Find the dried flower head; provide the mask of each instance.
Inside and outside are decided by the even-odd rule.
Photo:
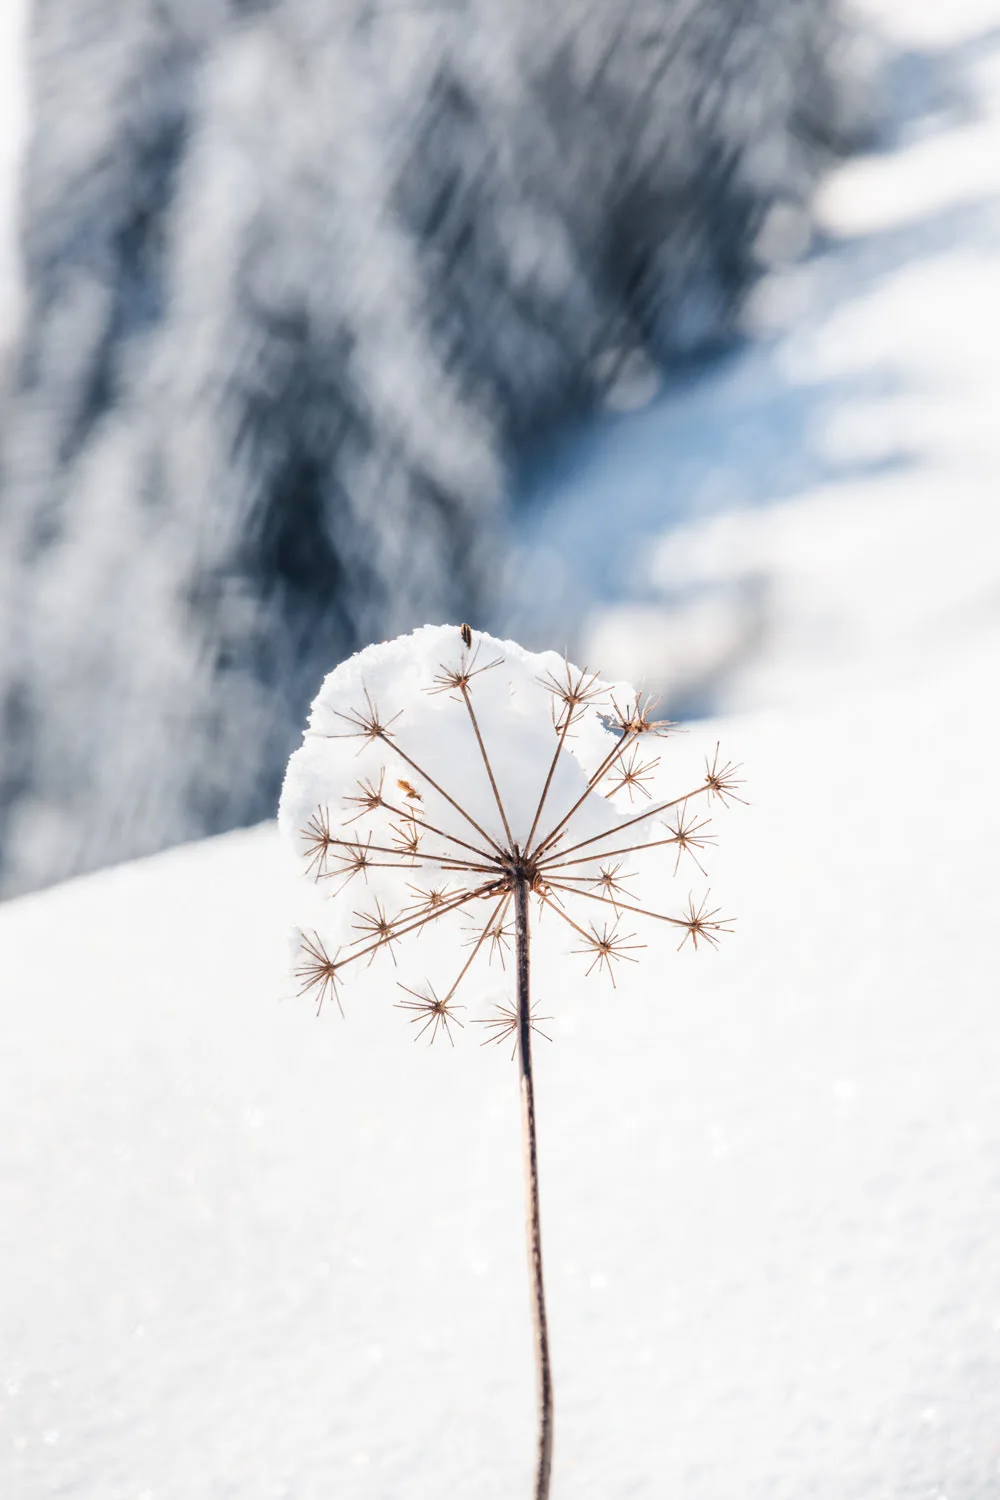
[[[583,974],[615,984],[623,962],[636,963],[648,943],[639,922],[677,928],[683,944],[715,943],[730,926],[703,902],[672,911],[651,908],[641,897],[643,859],[661,846],[672,849],[675,876],[685,854],[705,873],[702,859],[715,838],[701,806],[740,800],[738,766],[723,761],[717,745],[699,780],[675,792],[667,786],[663,755],[645,755],[642,741],[675,728],[649,696],[603,683],[598,673],[558,658],[537,657],[463,629],[434,628],[365,652],[330,676],[317,703],[320,719],[293,760],[282,804],[282,821],[294,836],[305,875],[323,896],[310,927],[336,958],[337,986],[366,970],[382,947],[401,969],[413,967],[407,938],[465,916],[467,935],[450,937],[437,962],[465,944],[459,979],[444,972],[445,985],[429,992],[427,972],[402,978],[407,991],[448,997],[513,956],[515,893],[522,884],[537,922],[547,912],[546,940],[585,960]],[[303,980],[330,993],[310,966],[318,960],[303,938]],[[350,898],[347,888],[361,884],[370,892],[366,905]],[[397,663],[384,670],[381,658],[394,651]]]
[[[648,904],[677,870],[684,853],[696,862],[714,840],[704,811],[712,801],[739,801],[737,767],[715,755],[676,789],[663,756],[647,754],[647,737],[662,738],[676,726],[654,716],[656,701],[551,655],[533,656],[511,643],[478,637],[466,626],[427,629],[363,652],[330,674],[317,700],[312,724],[289,766],[278,817],[296,852],[312,919],[299,933],[298,993],[325,1002],[384,982],[374,958],[384,951],[399,969],[397,1008],[407,1015],[417,1040],[446,1039],[452,1049],[465,1024],[458,1014],[502,974],[512,970],[517,1004],[496,1006],[473,1022],[485,1030],[484,1044],[511,1041],[519,1062],[525,1133],[530,1264],[534,1299],[540,1423],[535,1500],[547,1497],[552,1447],[552,1397],[542,1277],[531,1037],[544,1034],[529,992],[529,954],[536,945],[553,946],[575,967],[581,981],[616,986],[663,931],[680,935],[679,947],[715,946],[732,925],[705,897],[669,911]],[[430,933],[436,938],[417,945],[406,940]]]

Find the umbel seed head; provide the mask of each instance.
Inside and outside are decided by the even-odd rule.
[[[552,950],[587,983],[616,987],[665,934],[680,939],[673,947],[715,947],[732,924],[703,890],[662,906],[662,895],[687,864],[705,876],[704,860],[715,845],[711,808],[741,801],[739,767],[722,759],[719,746],[701,759],[674,739],[672,721],[656,717],[657,700],[550,653],[535,653],[462,627],[430,627],[362,651],[330,673],[317,696],[302,744],[290,760],[278,814],[294,862],[302,910],[295,975],[299,993],[322,1003],[391,992],[420,1039],[456,1042],[467,1006],[483,1003],[487,1040],[506,1040],[510,1013],[490,999],[511,955],[515,899],[522,890],[531,921],[533,947]]]

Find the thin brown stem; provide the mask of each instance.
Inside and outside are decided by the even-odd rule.
[[[472,704],[468,686],[464,684],[461,689],[463,699],[471,721],[506,835],[508,847],[512,847],[514,842],[500,794]]]
[[[688,793],[651,808],[640,814],[591,837],[559,851],[550,858],[563,860],[566,856],[603,839],[615,836],[628,828],[692,799],[708,791],[708,782]],[[629,849],[618,851],[604,851],[600,857],[605,858],[616,852],[633,852]],[[542,860],[537,862],[540,869],[548,868],[549,861]],[[653,847],[650,845],[642,845],[634,847]],[[671,839],[663,842],[675,842]]]
[[[434,863],[447,862],[461,868],[483,872],[489,872],[498,867],[494,864],[483,862],[462,861],[459,856],[448,853],[428,853],[422,850],[413,855],[403,855],[398,848],[390,846],[377,846],[367,842],[363,847],[365,852],[393,854],[403,861],[397,868],[410,868],[409,860],[429,860]],[[346,840],[330,839],[331,847],[357,850],[358,843]],[[370,861],[373,865],[380,862]],[[319,879],[328,878],[320,875]],[[339,859],[343,856],[333,856]]]
[[[510,898],[509,893],[504,892],[484,926],[483,930],[474,945],[470,955],[454,982],[448,990],[445,998],[449,999],[454,995],[484,943],[495,920],[506,906]]]
[[[547,880],[550,872],[586,862],[601,861],[620,855],[626,855],[668,845],[675,845],[682,841],[675,835],[668,838],[579,856],[568,860],[555,859],[545,862],[544,867]],[[562,879],[578,879],[585,880],[593,877],[562,875]],[[618,832],[614,828],[611,833]]]
[[[531,849],[532,840],[536,830],[568,732],[572,722],[572,711],[567,708],[565,723],[560,731],[556,748],[541,794],[530,830],[524,845],[527,850]]]
[[[536,849],[530,852],[532,857],[536,862],[544,850],[549,846],[586,800],[593,792],[598,784],[614,763],[624,752],[636,737],[635,731],[627,731],[591,777],[583,793],[562,819],[539,844]]]
[[[663,921],[673,925],[689,925],[683,920],[650,910],[637,907],[621,901],[612,901],[606,897],[600,896],[595,893],[582,890],[553,881],[549,883],[556,889],[563,890],[574,896],[593,900],[611,906],[616,912],[626,911]]]
[[[490,836],[470,814],[453,798],[416,762],[392,740],[386,738],[385,743],[393,750],[452,806],[493,848],[500,856],[504,852],[498,842]]]
[[[465,892],[436,906],[430,914],[419,918],[415,918],[406,925],[395,928],[394,937],[399,938],[419,929],[442,916],[459,908],[471,900],[490,894],[492,885],[484,885],[472,891]],[[366,955],[381,946],[384,938],[355,952],[350,952],[347,957],[337,962],[338,969]]]
[[[481,858],[491,858],[488,852],[459,838],[454,835],[427,822],[425,818],[417,817],[414,809],[399,808],[383,800],[381,804],[388,812],[402,819],[415,822],[422,831],[433,833],[475,854]]]
[[[553,1449],[553,1399],[542,1261],[537,1145],[531,1046],[529,887],[523,872],[515,878],[515,916],[517,971],[517,1016],[527,1208],[527,1235],[536,1359],[538,1406],[538,1450],[534,1500],[548,1500]]]

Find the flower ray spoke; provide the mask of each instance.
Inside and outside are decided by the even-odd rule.
[[[684,920],[607,897],[591,892],[564,885],[556,880],[549,883],[555,888],[582,899],[586,899],[610,906],[617,912],[628,912],[676,925],[685,925]]]
[[[598,674],[594,673],[588,678],[586,668],[580,670],[575,680],[568,662],[564,662],[566,682],[561,684],[552,672],[547,674],[548,681],[543,677],[538,679],[539,683],[563,703],[565,710],[565,717],[561,726],[557,724],[559,735],[557,746],[544,784],[529,833],[524,847],[530,850],[559,759],[577,710],[593,699],[602,695],[602,691],[593,686],[598,680]]]
[[[495,858],[488,850],[468,842],[430,823],[423,817],[417,820],[412,809],[401,809],[387,802],[382,804],[389,813],[405,821],[408,820],[416,823],[422,831],[432,833],[476,855],[483,861]]]
[[[396,930],[396,938],[401,938],[421,929],[425,926],[450,913],[458,910],[470,901],[492,895],[496,886],[492,883],[472,890],[462,892],[425,915],[408,920],[406,925],[397,925]],[[348,952],[347,956],[339,961],[337,967],[341,968],[367,955],[380,945],[380,942]]]
[[[506,972],[505,953],[511,951],[511,927],[505,924],[506,916],[514,895],[507,891],[480,933],[474,928],[475,935],[468,939],[467,946],[474,943],[476,951],[487,938],[490,942],[489,961],[491,965],[495,955],[499,957],[502,969]]]
[[[466,861],[448,851],[426,851],[421,849],[416,856],[418,862],[425,860],[436,864],[447,863],[456,867],[488,873],[499,872],[498,862],[482,862]],[[398,865],[390,863],[385,867],[405,869],[412,868],[412,857],[408,856],[404,859],[399,848],[392,846],[375,845],[367,842],[360,847],[366,852],[395,855],[401,861]],[[359,841],[331,839],[331,844],[344,849],[353,851],[357,849]],[[367,864],[373,865],[378,862],[365,860]],[[329,878],[328,874],[317,879]],[[341,859],[346,856],[333,856]],[[330,874],[342,873],[338,871]]]
[[[472,952],[449,989],[445,998],[449,999],[454,995],[489,935],[495,921],[506,908],[511,899],[510,894],[505,892],[501,897],[474,944]]]
[[[538,868],[544,871],[556,859],[564,859],[570,854],[604,839],[617,836],[626,830],[662,813],[682,804],[707,791],[707,782],[688,793],[652,807],[637,815],[606,830],[559,851],[551,856],[551,860],[541,859],[537,861]],[[654,844],[641,844],[633,847],[638,848],[652,848]],[[633,852],[630,850],[617,850],[610,853],[625,852]],[[610,857],[607,850],[601,857]],[[675,842],[674,838],[661,842]]]
[[[563,919],[578,935],[585,939],[588,935],[585,929],[578,924],[566,911],[564,907],[555,894],[553,885],[548,883],[543,897],[544,909],[550,909]],[[569,894],[577,894],[574,890]]]
[[[599,875],[563,875],[559,877],[560,888],[567,889],[580,885],[598,886],[604,891],[607,899],[617,908],[619,896],[624,897],[630,894],[621,882],[638,878],[638,872],[621,874],[621,862],[612,867],[601,867]]]
[[[452,806],[480,835],[492,847],[496,854],[502,856],[503,851],[499,843],[489,835],[473,817],[453,798],[414,760],[393,740],[391,747],[405,762]]]
[[[508,847],[513,847],[514,842],[509,825],[506,813],[473,706],[468,686],[463,686],[461,692],[475,735],[497,807],[500,815],[507,841]]]
[[[612,858],[619,855],[627,855],[640,853],[660,847],[678,845],[679,841],[675,832],[670,837],[588,854],[581,855],[562,861],[555,857],[550,861],[544,861],[541,867],[547,879],[555,871]],[[564,875],[560,878],[566,879],[570,877]],[[572,878],[586,879],[582,876]]]

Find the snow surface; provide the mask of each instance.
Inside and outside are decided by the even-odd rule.
[[[679,953],[643,967],[643,985],[617,991],[564,965],[535,977],[555,1042],[536,1051],[544,1226],[557,1401],[555,1497],[686,1495],[691,1500],[985,1500],[1000,1488],[1000,1024],[996,1004],[998,804],[988,785],[997,709],[977,692],[989,652],[971,649],[922,684],[726,725],[729,747],[745,760],[754,804],[729,816],[716,861],[739,928],[719,952]],[[527,1494],[533,1448],[533,1382],[524,1254],[516,1070],[504,1049],[413,1045],[406,1020],[387,999],[315,1013],[307,1000],[283,1003],[286,895],[276,834],[270,825],[67,884],[0,909],[2,1273],[0,1495],[47,1497],[469,1497]],[[688,736],[693,749],[711,749],[717,729],[703,724]]]

